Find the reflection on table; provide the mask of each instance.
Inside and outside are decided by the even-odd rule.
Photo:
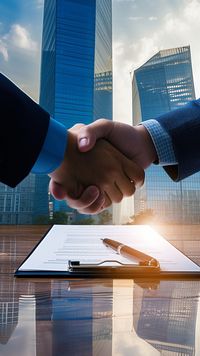
[[[43,279],[17,279],[13,277],[13,272],[18,265],[42,235],[43,230],[25,230],[21,226],[21,233],[19,228],[14,232],[0,234],[0,250],[1,256],[0,279],[0,355],[5,356],[39,356],[76,355],[85,356],[96,355],[105,356],[109,355],[118,356],[125,355],[144,356],[165,355],[200,356],[200,343],[199,339],[200,329],[200,281],[196,280],[178,281],[150,281],[126,279],[89,279],[85,280]]]

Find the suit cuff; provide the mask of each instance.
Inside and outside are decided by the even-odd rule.
[[[37,174],[48,174],[52,172],[59,167],[63,160],[67,142],[67,131],[64,125],[55,120],[50,118],[49,126],[45,140],[41,151],[38,157],[36,162],[32,168],[31,172]]]
[[[177,163],[174,152],[171,138],[165,129],[160,125],[158,121],[151,119],[152,120],[148,120],[141,123],[148,131],[151,137],[154,144],[155,148],[156,149],[159,161],[158,164],[163,166],[176,165]]]

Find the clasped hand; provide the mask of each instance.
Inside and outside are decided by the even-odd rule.
[[[144,170],[146,163],[142,161],[143,157],[141,151],[137,146],[143,144],[143,138],[138,133],[141,129],[129,132],[132,127],[128,125],[117,123],[102,119],[97,121],[92,124],[87,126],[81,125],[76,125],[68,131],[68,141],[64,159],[60,167],[51,174],[50,189],[51,194],[57,199],[66,200],[69,206],[77,209],[80,213],[91,214],[98,213],[112,204],[120,202],[123,198],[134,194],[136,188],[142,186],[144,179]]]

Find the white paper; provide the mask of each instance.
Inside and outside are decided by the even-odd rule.
[[[136,226],[98,225],[54,225],[30,256],[20,267],[19,271],[68,271],[68,260],[80,261],[80,263],[95,264],[107,260],[116,260],[126,264],[134,263],[121,256],[114,251],[103,244],[102,239],[107,238],[116,240],[147,254],[157,259],[160,263],[161,271],[170,272],[200,272],[200,267],[195,264],[150,227],[140,225]]]

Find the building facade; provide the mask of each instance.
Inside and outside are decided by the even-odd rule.
[[[96,119],[105,116],[112,119],[112,5],[111,0],[76,0],[72,1],[68,0],[45,0],[44,5],[43,36],[42,43],[41,85],[40,94],[40,105],[49,112],[53,118],[64,124],[68,129],[77,123],[89,124]],[[35,218],[41,215],[49,215],[49,205],[53,211],[66,211],[71,212],[71,209],[66,207],[65,202],[59,202],[52,199],[48,200],[48,178],[44,176],[36,176],[36,183],[35,206]]]
[[[35,179],[34,175],[30,174],[26,179],[15,188],[11,188],[7,186],[0,182],[0,224],[31,224],[32,222],[34,202],[35,190]]]
[[[191,59],[190,46],[161,50],[134,72],[132,84],[133,108],[133,124],[137,124],[150,118],[154,118],[171,110],[179,108],[184,105],[189,101],[195,99],[195,95]],[[156,222],[177,223],[199,223],[200,219],[200,172],[178,183],[173,183],[161,167],[152,166],[146,172],[146,178],[144,187],[135,194],[135,215],[139,214],[147,209],[151,209],[155,217]]]
[[[189,288],[186,286],[184,281],[177,281],[174,283],[171,281],[166,281],[165,285],[161,283],[157,289],[143,289],[143,294],[141,297],[141,304],[139,310],[139,316],[137,322],[134,321],[134,326],[137,332],[138,336],[145,340],[161,353],[161,355],[178,356],[195,356],[198,352],[198,346],[194,344],[197,337],[198,339],[198,325],[199,303],[194,303],[194,301],[191,297],[191,291],[197,292],[197,288],[195,282],[191,281],[189,283]],[[136,287],[134,291],[133,305],[135,310],[138,311],[137,298],[136,299],[138,287]],[[178,302],[182,299],[182,303]]]

